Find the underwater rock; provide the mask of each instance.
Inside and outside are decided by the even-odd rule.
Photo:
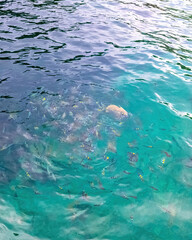
[[[124,109],[121,107],[119,107],[115,105],[110,105],[106,107],[106,112],[113,113],[117,118],[128,117],[128,112]]]

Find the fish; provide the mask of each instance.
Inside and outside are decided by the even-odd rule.
[[[128,196],[126,197],[137,199],[137,196]]]
[[[97,179],[99,186],[99,187],[101,190],[105,190],[105,189],[102,184],[100,180],[98,179]]]
[[[158,189],[152,186],[149,187],[153,189],[156,191],[158,191]]]
[[[118,131],[114,129],[111,131],[113,132],[115,136],[120,137],[121,135],[122,134]]]
[[[82,191],[82,195],[81,198],[86,201],[88,201],[88,197],[89,198],[87,193],[84,191]]]
[[[19,135],[24,137],[25,139],[29,140],[33,140],[33,136],[28,132],[22,129],[21,126],[18,126],[17,129],[17,134],[19,134]]]
[[[175,205],[171,204],[168,205],[159,207],[163,210],[163,211],[169,214],[170,216],[175,217],[177,213],[177,210]]]
[[[39,165],[38,162],[40,160],[36,159],[30,159],[32,160],[27,160],[21,163],[21,166],[24,171],[25,171],[27,178],[33,180],[41,182],[45,182],[51,180],[53,180],[53,176],[51,176],[51,175],[46,168]]]
[[[114,179],[116,179],[120,177],[118,176],[112,176],[109,178]]]
[[[135,141],[131,141],[133,142],[128,142],[129,149],[130,148],[137,148],[137,142]]]
[[[130,164],[132,164],[138,161],[138,154],[137,154],[133,152],[128,152],[128,156]]]
[[[66,117],[66,113],[64,112],[61,117],[61,119],[64,119]]]
[[[93,167],[87,164],[81,164],[81,166],[83,166],[85,168],[89,169],[93,169]]]
[[[143,171],[141,169],[137,168],[136,172],[137,172],[138,176],[142,182],[143,181],[144,181],[143,175]]]
[[[123,192],[119,193],[121,194],[114,194],[117,195],[125,199],[127,199],[132,198],[137,199],[137,196],[131,195],[127,195]]]
[[[79,139],[74,135],[70,134],[66,137],[65,142],[67,143],[71,143],[72,144],[73,143],[74,145],[74,141],[75,142]]]
[[[107,150],[111,152],[112,152],[116,153],[117,151],[115,142],[108,142]]]
[[[164,151],[163,152],[162,150],[163,154],[164,152],[167,157],[171,157],[171,156],[168,152]]]
[[[120,118],[124,117],[128,117],[128,112],[124,109],[121,107],[119,107],[115,105],[110,105],[106,107],[106,112],[113,113],[116,117]]]
[[[191,168],[192,168],[192,158],[191,158],[186,161],[184,162],[186,162],[185,165],[186,167]]]

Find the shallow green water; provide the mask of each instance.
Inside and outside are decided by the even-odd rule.
[[[123,240],[192,240],[192,234],[192,85],[191,59],[192,55],[192,37],[190,29],[192,25],[192,12],[191,1],[116,1],[83,0],[79,1],[13,1],[9,0],[0,2],[0,143],[0,240],[23,240],[51,239],[58,240],[118,239]],[[123,107],[128,113],[128,118],[119,118],[105,111],[106,107],[111,104]]]

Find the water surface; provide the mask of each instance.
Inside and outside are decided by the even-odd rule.
[[[90,239],[171,240],[192,240],[192,213],[191,209],[192,193],[192,74],[192,36],[190,32],[192,25],[192,12],[191,1],[160,1],[140,0],[134,1],[116,0],[108,1],[88,0],[70,1],[9,0],[0,2],[0,142],[0,206],[1,210],[0,223],[0,239],[21,240],[53,239],[58,240]],[[106,107],[111,104],[123,107],[128,113],[128,118],[119,119],[105,111]]]

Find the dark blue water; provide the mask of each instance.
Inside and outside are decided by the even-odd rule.
[[[0,188],[0,239],[41,240],[107,239],[154,240],[192,240],[192,213],[191,208],[192,192],[192,37],[190,29],[192,28],[192,8],[191,1],[145,1],[108,1],[20,0],[0,1]],[[110,105],[121,107],[127,112],[129,117],[108,111]]]

